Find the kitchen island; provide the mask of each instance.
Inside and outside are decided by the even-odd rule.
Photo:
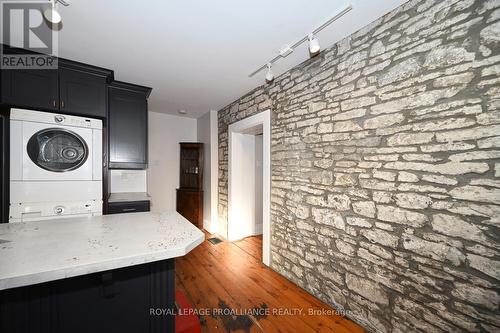
[[[158,213],[147,212],[89,217],[61,219],[37,222],[0,224],[0,332],[174,332],[174,258],[184,255],[203,242],[204,234],[176,212]]]

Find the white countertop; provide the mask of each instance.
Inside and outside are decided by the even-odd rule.
[[[111,193],[108,199],[108,202],[112,203],[113,202],[125,202],[142,201],[146,201],[150,200],[150,196],[145,192],[124,192],[120,193]]]
[[[176,212],[156,213],[146,212],[75,218],[69,218],[36,222],[0,224],[0,290],[23,286],[92,273],[183,256],[204,241],[204,234],[186,219]]]

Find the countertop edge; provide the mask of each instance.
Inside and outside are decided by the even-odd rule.
[[[109,260],[96,263],[91,263],[83,265],[78,265],[51,271],[39,272],[22,276],[8,277],[0,279],[0,291],[5,290],[48,282],[69,278],[123,268],[165,260],[172,259],[186,255],[205,240],[205,235],[200,230],[200,236],[184,247],[180,247],[152,254],[148,254]]]

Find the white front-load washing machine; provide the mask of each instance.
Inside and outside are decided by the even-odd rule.
[[[12,109],[10,119],[10,221],[14,222],[55,217],[66,217],[74,215],[100,214],[102,210],[102,121],[97,119],[19,109]]]

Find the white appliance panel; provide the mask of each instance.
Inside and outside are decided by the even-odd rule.
[[[93,176],[92,180],[102,180],[102,169],[103,165],[102,160],[102,131],[98,130],[93,130],[93,139],[92,148],[93,146],[92,153],[93,154],[92,158],[93,166],[92,164]]]
[[[62,181],[60,182],[10,182],[10,203],[17,203],[40,202],[59,202],[89,200],[102,200],[102,181],[84,181],[66,182]]]
[[[83,217],[87,216],[88,217],[101,215],[103,214],[75,214],[77,215],[65,216],[57,216],[37,217],[33,217],[13,218],[9,219],[9,223],[14,223],[31,222],[44,221],[56,219],[79,217]]]
[[[10,121],[10,176],[10,181],[17,181],[22,180],[23,150],[21,149],[13,149],[16,147],[23,147],[22,126],[22,122],[18,121]]]
[[[97,119],[88,118],[76,116],[57,114],[37,111],[21,109],[11,109],[11,114],[10,119],[13,120],[25,121],[68,126],[77,127],[100,129],[102,129],[102,121]]]
[[[102,215],[102,200],[89,200],[91,201],[69,202],[47,203],[16,204],[11,206],[10,213],[9,222],[25,222],[60,218]]]

